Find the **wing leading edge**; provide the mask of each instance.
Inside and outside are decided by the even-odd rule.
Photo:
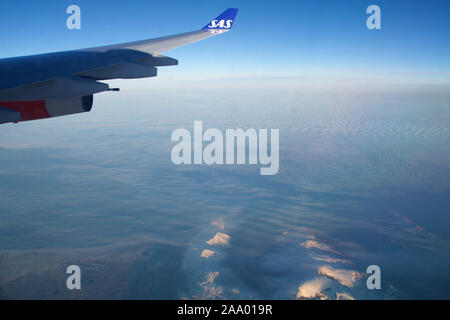
[[[158,76],[156,67],[178,65],[178,60],[162,55],[160,53],[230,31],[239,9],[230,8],[225,11],[201,30],[164,37],[109,46],[15,58],[0,59],[0,123],[28,121],[82,112],[89,112],[92,107],[92,98],[95,93],[114,90],[108,85],[97,80],[122,79],[134,79]]]

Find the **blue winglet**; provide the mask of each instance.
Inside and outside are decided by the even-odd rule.
[[[230,30],[232,27],[234,21],[238,12],[238,8],[229,8],[203,28],[201,29],[204,30]]]

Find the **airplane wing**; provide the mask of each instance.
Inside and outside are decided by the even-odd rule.
[[[107,91],[118,91],[118,89],[111,89],[108,84],[98,81],[113,79],[132,79],[152,77],[157,76],[157,67],[177,65],[178,60],[160,54],[166,51],[211,37],[226,32],[230,30],[239,9],[231,8],[225,11],[200,30],[159,38],[115,45],[13,58],[0,59],[0,123],[18,122],[41,119],[90,111],[92,107],[94,94]]]

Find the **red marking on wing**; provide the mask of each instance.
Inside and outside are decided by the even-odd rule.
[[[6,108],[20,112],[22,121],[26,121],[33,120],[42,119],[51,117],[46,108],[45,100],[38,101],[20,101],[4,102],[0,102],[0,107]]]

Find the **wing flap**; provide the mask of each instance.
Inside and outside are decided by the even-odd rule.
[[[138,62],[146,65],[158,67],[165,66],[173,66],[178,65],[178,60],[177,60],[173,58],[162,55],[154,54],[141,59],[136,60],[138,61]]]
[[[56,78],[41,82],[16,88],[5,90],[0,92],[0,101],[13,101],[20,97],[20,101],[27,101],[51,99],[61,99],[68,98],[91,95],[92,94],[106,91],[110,91],[109,85],[107,84],[79,77],[66,77],[64,78]]]
[[[140,63],[133,63],[125,62],[122,63],[93,70],[85,71],[77,74],[77,76],[84,77],[91,79],[97,80],[120,79],[135,79],[142,78],[153,77],[157,76],[157,70],[155,67]]]

